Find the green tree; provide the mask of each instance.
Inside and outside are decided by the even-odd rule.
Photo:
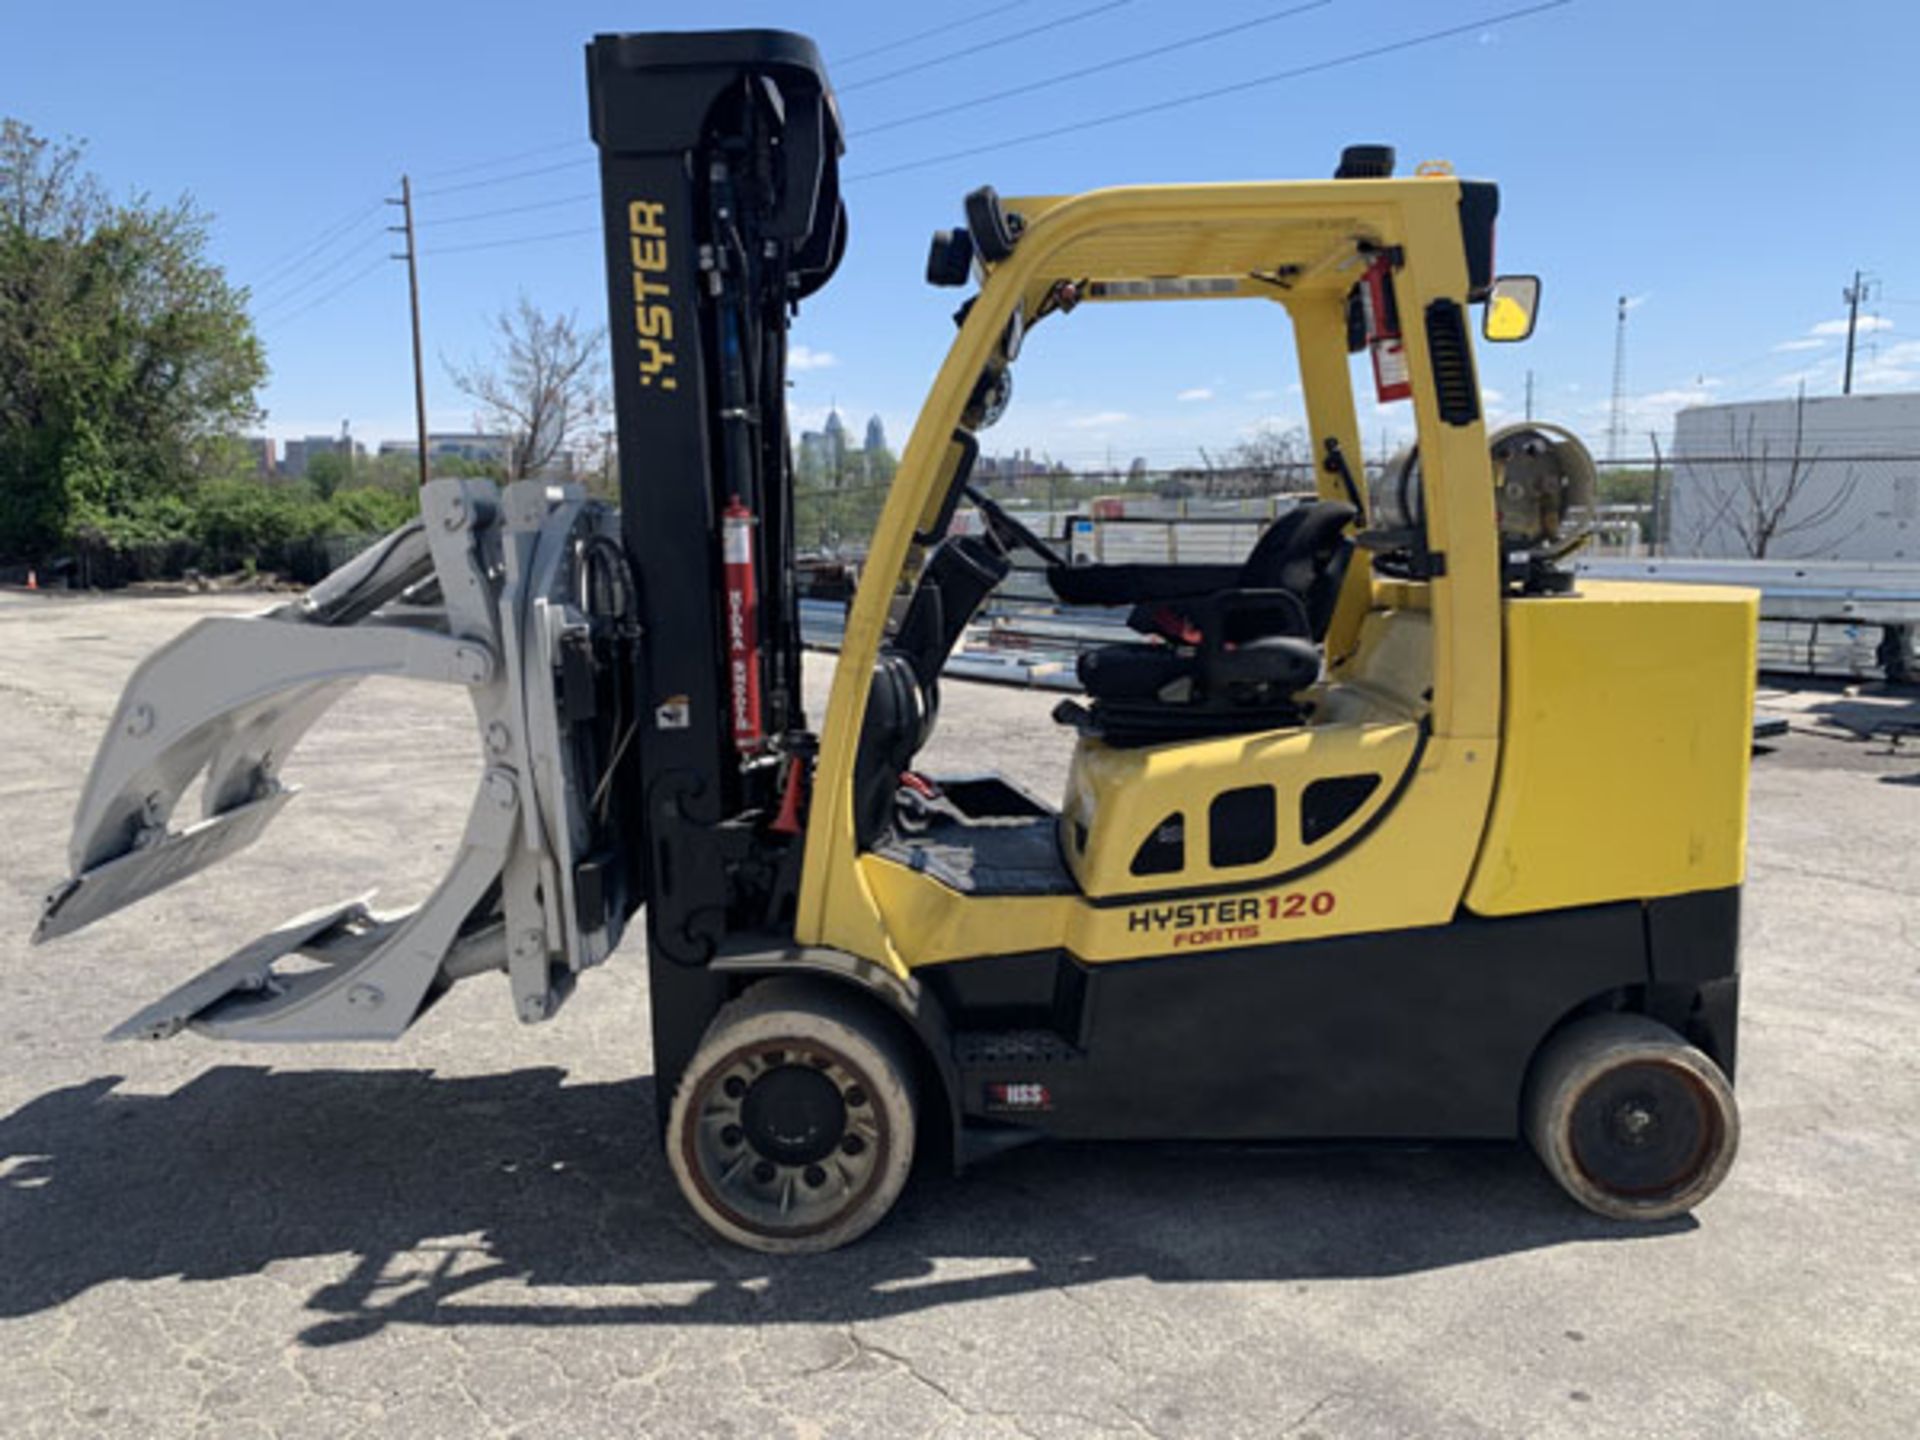
[[[354,476],[354,466],[347,455],[336,452],[322,452],[309,458],[304,478],[315,494],[324,502],[351,482]]]
[[[128,517],[228,466],[227,436],[259,418],[254,396],[267,371],[246,310],[246,298],[206,256],[208,219],[186,198],[165,206],[140,195],[115,203],[82,167],[80,146],[47,141],[18,120],[0,119],[0,555],[35,556],[82,533],[112,533]]]

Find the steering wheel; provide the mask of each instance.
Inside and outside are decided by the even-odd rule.
[[[1025,548],[1050,566],[1066,567],[1067,561],[1045,541],[1000,505],[969,482],[964,488],[964,493],[983,514],[994,537],[1006,548]]]

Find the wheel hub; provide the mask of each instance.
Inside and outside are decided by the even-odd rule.
[[[714,1070],[700,1097],[700,1120],[691,1144],[695,1184],[742,1227],[771,1235],[800,1235],[826,1228],[860,1204],[876,1180],[888,1149],[886,1124],[865,1077],[848,1059],[823,1046],[786,1043],[737,1051]]]
[[[788,1063],[766,1071],[751,1083],[743,1098],[739,1116],[745,1139],[758,1153],[779,1164],[808,1167],[836,1150],[846,1129],[847,1108],[840,1090],[822,1069]]]
[[[1688,1184],[1717,1149],[1717,1129],[1712,1106],[1694,1078],[1674,1066],[1646,1062],[1622,1065],[1596,1078],[1577,1102],[1571,1121],[1571,1142],[1577,1164],[1596,1183],[1619,1195],[1651,1196],[1672,1192]]]

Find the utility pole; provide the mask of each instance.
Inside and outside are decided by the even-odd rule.
[[[1524,416],[1525,420],[1530,423],[1534,417],[1534,370],[1528,369],[1525,376],[1525,393]]]
[[[1867,290],[1860,271],[1855,270],[1852,285],[1843,290],[1843,298],[1849,306],[1843,387],[1842,395],[1851,395],[1852,389],[1859,305],[1866,296]]]
[[[1618,462],[1624,433],[1626,335],[1626,325],[1629,308],[1629,298],[1623,295],[1617,300],[1616,339],[1610,417],[1608,429],[1608,459],[1610,463]]]
[[[418,472],[419,483],[424,488],[428,479],[428,435],[425,403],[419,295],[417,273],[417,250],[409,176],[401,176],[401,194],[398,199],[388,198],[386,204],[402,206],[404,221],[403,225],[387,227],[392,232],[405,234],[406,251],[391,258],[405,260],[408,269],[417,436]]]

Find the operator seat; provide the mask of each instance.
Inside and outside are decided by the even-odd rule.
[[[856,837],[863,850],[873,848],[890,829],[901,778],[933,733],[939,709],[939,677],[949,656],[979,606],[1011,568],[1006,554],[979,536],[961,535],[947,537],[929,553],[922,577],[896,630],[877,656],[854,765],[854,802]]]
[[[1296,696],[1319,678],[1322,646],[1353,550],[1346,531],[1358,511],[1340,502],[1314,502],[1295,507],[1270,526],[1240,566],[1202,565],[1055,566],[1047,574],[1055,595],[1068,604],[1132,604],[1128,625],[1150,639],[1098,647],[1079,657],[1078,676],[1093,702],[1090,710],[1067,701],[1055,716],[1116,746],[1144,745],[1299,724],[1306,713]]]

